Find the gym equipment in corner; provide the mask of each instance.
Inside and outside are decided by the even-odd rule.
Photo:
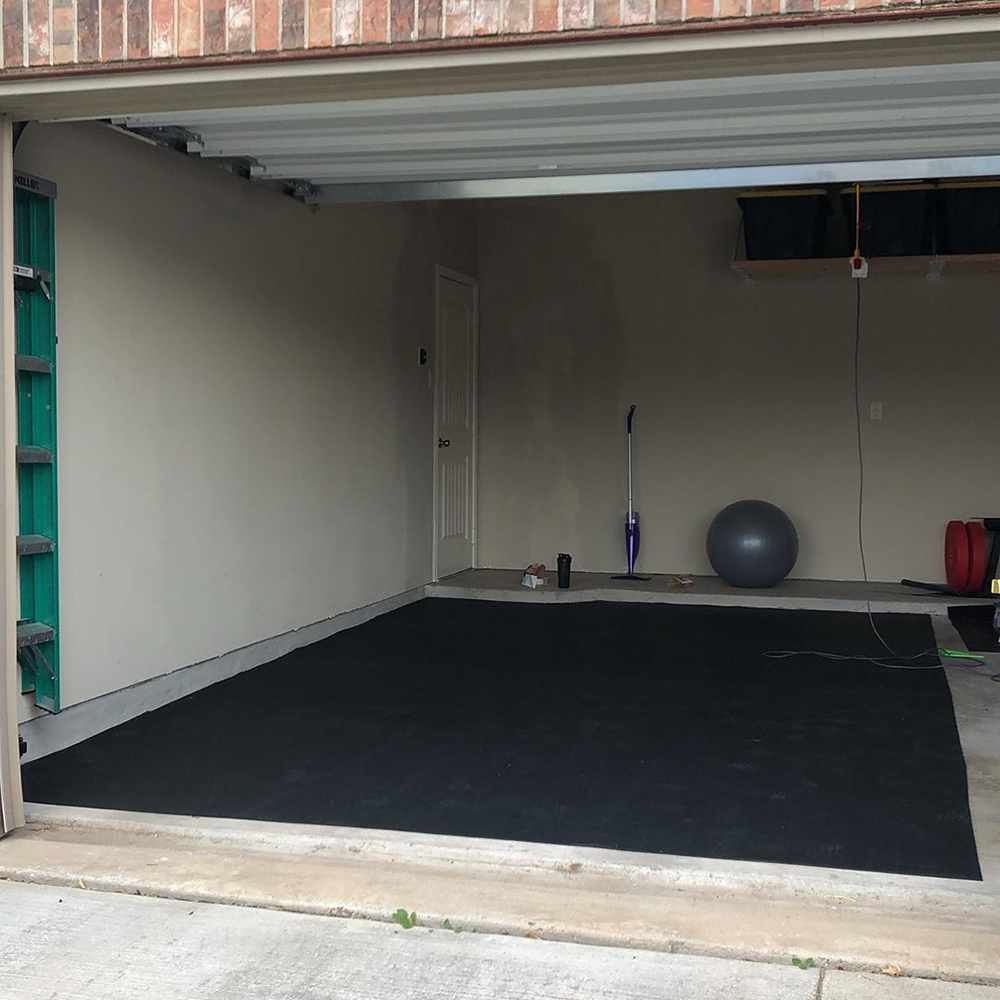
[[[798,554],[798,536],[794,524],[785,512],[775,505],[763,500],[740,500],[727,506],[714,517],[708,532],[706,546],[709,560],[718,575],[733,586],[744,588],[765,588],[774,586],[783,580],[794,567]]]
[[[1000,518],[988,517],[967,522],[956,520],[949,521],[945,533],[945,585],[903,579],[900,584],[933,593],[956,597],[990,597],[992,580],[996,577],[1000,560]]]

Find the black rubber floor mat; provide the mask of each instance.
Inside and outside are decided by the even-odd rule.
[[[880,655],[865,614],[611,603],[549,605],[430,599],[396,611],[181,700],[23,768],[27,799],[107,808],[378,828],[974,879],[980,876],[969,810],[965,768],[948,685],[942,669],[898,670],[808,656],[772,661],[765,650],[804,649]],[[896,651],[908,654],[935,647],[929,618],[880,614],[877,625]]]
[[[1000,652],[1000,644],[997,632],[993,626],[994,610],[993,605],[962,605],[948,608],[949,618],[961,636],[968,650],[972,652]]]

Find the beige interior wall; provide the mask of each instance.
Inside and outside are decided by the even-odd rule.
[[[730,270],[740,215],[731,191],[486,203],[480,221],[481,357],[480,564],[514,568],[539,559],[553,566],[558,550],[572,553],[576,569],[617,571],[623,564],[624,416],[628,403],[636,404],[636,505],[643,518],[641,567],[650,572],[709,572],[703,541],[713,513],[737,498],[760,497],[782,505],[798,526],[801,545],[796,577],[860,579],[857,540],[858,473],[853,390],[855,286],[850,278],[746,282]],[[1000,364],[996,277],[872,277],[863,284],[861,386],[867,476],[865,532],[870,577],[880,580],[943,578],[943,533],[946,520],[1000,512],[996,422],[991,410]],[[883,402],[884,420],[868,420],[869,402]]]
[[[761,496],[784,506],[800,528],[799,577],[857,578],[857,468],[853,410],[854,285],[847,279],[745,283],[729,269],[739,216],[731,193],[672,194],[434,206],[307,207],[96,125],[30,126],[18,147],[17,166],[58,182],[60,557],[64,705],[74,703],[417,586],[430,576],[432,395],[416,349],[433,343],[433,264],[481,275],[480,564],[516,567],[569,550],[578,569],[615,570],[622,564],[624,408],[638,403],[636,496],[644,520],[642,567],[652,571],[708,571],[702,540],[713,513],[736,497]],[[926,278],[869,279],[863,286],[862,404],[882,400],[884,420],[863,422],[868,476],[866,535],[873,579],[940,578],[943,523],[998,510],[994,423],[987,409],[1000,365],[993,277]]]
[[[94,125],[29,126],[17,151],[17,167],[57,182],[59,496],[63,701],[69,705],[418,586],[429,580],[431,555],[432,396],[425,369],[417,367],[417,347],[433,345],[435,263],[475,271],[475,218],[462,206],[379,206],[312,209],[195,162]]]

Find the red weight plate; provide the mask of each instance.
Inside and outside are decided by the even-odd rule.
[[[971,521],[966,524],[969,543],[969,570],[965,591],[972,593],[981,590],[986,576],[987,560],[987,541],[985,529],[982,523],[975,521]]]
[[[945,561],[946,577],[948,585],[951,589],[964,592],[967,588],[970,564],[969,537],[964,522],[953,520],[948,523],[946,531],[945,546]]]

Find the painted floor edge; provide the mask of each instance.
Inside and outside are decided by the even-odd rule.
[[[154,711],[206,688],[267,664],[301,647],[325,640],[341,631],[360,625],[425,598],[425,584],[392,595],[333,615],[161,673],[68,706],[56,716],[38,711],[18,723],[18,732],[26,739],[27,749],[20,763],[25,764],[62,751],[148,712]]]
[[[653,573],[648,581],[623,583],[615,580],[610,572],[574,571],[570,588],[561,591],[553,582],[533,590],[520,585],[521,570],[483,568],[464,571],[425,585],[426,597],[436,598],[518,602],[547,604],[596,602],[651,603],[729,607],[755,607],[790,610],[867,611],[869,607],[876,613],[946,615],[949,604],[990,604],[989,597],[949,598],[929,594],[890,582],[837,581],[821,579],[791,578],[772,588],[752,589],[731,587],[713,576],[690,574]],[[693,585],[685,588],[671,587],[667,581],[679,575],[693,580]]]

